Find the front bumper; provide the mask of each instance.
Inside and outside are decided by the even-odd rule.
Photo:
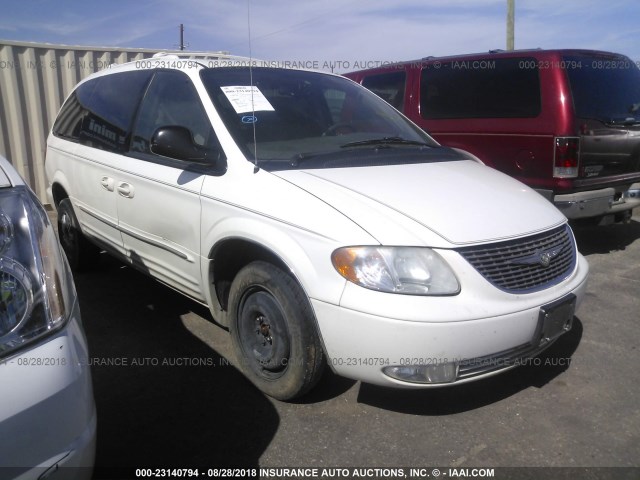
[[[372,300],[374,295],[385,296],[387,305],[395,301],[412,305],[402,313],[399,308],[396,315],[404,314],[405,319],[389,317],[390,308],[380,307],[381,315],[344,306],[348,301],[348,292],[343,297],[344,303],[339,306],[312,299],[329,364],[338,375],[377,385],[413,388],[422,388],[465,383],[492,375],[518,365],[518,359],[535,356],[552,343],[531,345],[539,331],[541,307],[575,294],[575,306],[579,305],[585,293],[589,267],[584,257],[579,255],[576,269],[570,278],[546,291],[525,295],[495,294],[493,299],[488,295],[468,293],[450,297],[406,297],[375,292],[365,292]],[[384,373],[385,367],[443,365],[454,362],[460,364],[454,380],[447,383],[423,383],[398,379]],[[510,313],[492,314],[505,309],[505,303]]]
[[[91,479],[95,451],[96,431],[96,415],[86,341],[80,323],[79,309],[76,300],[71,318],[65,328],[35,346],[25,349],[16,355],[0,360],[0,383],[2,391],[2,400],[0,404],[0,465],[6,478],[25,479],[37,478],[62,479]]]

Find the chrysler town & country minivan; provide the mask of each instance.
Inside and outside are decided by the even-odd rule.
[[[115,66],[84,79],[64,103],[47,141],[48,194],[58,213],[61,242],[74,269],[89,267],[102,248],[209,308],[215,320],[229,328],[238,366],[263,392],[283,400],[299,397],[316,384],[326,364],[340,375],[375,384],[399,387],[431,387],[470,382],[512,367],[521,359],[537,355],[571,327],[575,311],[584,295],[589,265],[579,253],[566,218],[532,189],[480,163],[466,152],[443,147],[372,92],[343,77],[321,72],[275,68],[231,59],[222,66],[210,60],[160,56],[149,61]],[[460,192],[474,191],[472,201]]]

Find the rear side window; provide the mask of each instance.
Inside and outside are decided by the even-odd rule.
[[[85,106],[90,98],[97,83],[94,79],[82,84],[75,89],[66,101],[56,119],[52,130],[54,135],[74,141],[78,142],[80,137],[80,132],[84,119],[89,114]]]
[[[567,74],[571,88],[576,115],[581,118],[588,118],[597,119],[607,123],[628,122],[633,120],[634,124],[640,117],[640,71],[634,62],[624,56],[596,56],[568,55],[564,57]]]
[[[362,85],[372,91],[397,109],[402,110],[404,104],[404,100],[406,77],[406,71],[398,71],[387,73],[368,76],[362,81]]]
[[[130,136],[131,125],[141,98],[152,73],[148,71],[134,71],[103,76],[84,83],[77,88],[64,105],[53,127],[53,134],[70,139],[91,147],[117,152],[123,152],[127,150]]]
[[[536,59],[530,58],[504,58],[485,60],[461,60],[428,65],[421,71],[420,96],[420,114],[425,119],[490,118],[523,118],[539,116],[541,109],[540,83]]]

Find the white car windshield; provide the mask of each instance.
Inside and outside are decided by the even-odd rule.
[[[200,74],[213,102],[231,134],[248,159],[264,168],[273,170],[299,168],[303,163],[305,168],[325,168],[379,164],[416,163],[429,161],[461,159],[459,155],[450,150],[442,148],[424,132],[410,122],[386,102],[362,87],[342,77],[316,72],[267,68],[230,67],[205,69]]]

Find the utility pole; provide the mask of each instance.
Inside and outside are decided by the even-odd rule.
[[[515,6],[515,0],[507,0],[507,35],[506,50],[514,50],[514,28]]]
[[[185,48],[184,39],[184,25],[182,24],[181,23],[179,27],[180,29],[180,41],[179,48],[182,52]]]

